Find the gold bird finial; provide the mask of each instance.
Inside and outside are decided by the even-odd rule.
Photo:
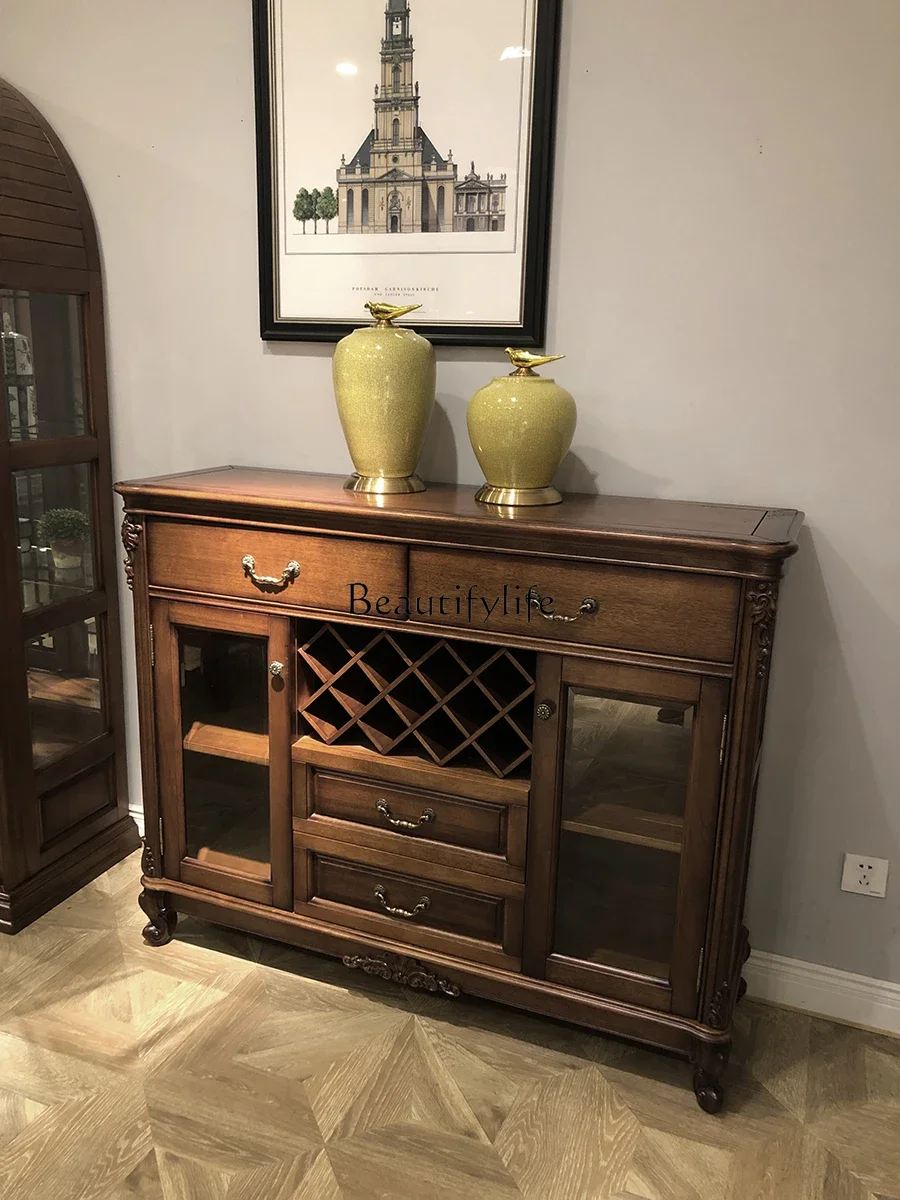
[[[381,327],[391,327],[393,321],[409,313],[422,308],[420,304],[399,307],[379,302],[368,302],[365,306]]]
[[[505,352],[516,369],[512,374],[514,375],[533,376],[537,373],[534,368],[564,359],[566,355],[544,356],[535,355],[526,350],[507,348]]]

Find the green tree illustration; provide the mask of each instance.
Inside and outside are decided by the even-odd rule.
[[[296,220],[302,223],[304,235],[306,232],[306,225],[307,221],[315,219],[315,214],[316,204],[311,193],[305,188],[301,188],[297,195],[293,209],[293,214]]]
[[[317,214],[318,218],[326,222],[326,233],[330,233],[330,221],[338,216],[339,208],[338,199],[333,189],[329,185],[322,192],[317,203]]]
[[[322,194],[319,189],[313,189],[310,194],[313,210],[311,215],[314,225],[314,233],[318,234],[318,222],[321,218],[319,207]]]

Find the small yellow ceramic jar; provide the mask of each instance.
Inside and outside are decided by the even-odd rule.
[[[468,429],[472,445],[487,482],[475,498],[483,503],[506,506],[535,506],[561,503],[563,497],[552,485],[553,478],[571,445],[577,424],[577,408],[573,396],[553,380],[538,376],[533,368],[561,359],[565,356],[540,357],[524,351],[508,349],[507,353],[516,370],[510,376],[498,377],[472,397],[468,411]]]
[[[371,303],[367,305],[377,324],[357,330],[338,343],[333,360],[333,380],[339,415],[356,473],[345,485],[348,490],[380,494],[414,493],[426,488],[415,473],[422,451],[435,400],[436,380],[436,357],[432,344],[412,330],[393,327],[392,321],[422,306],[401,307]]]

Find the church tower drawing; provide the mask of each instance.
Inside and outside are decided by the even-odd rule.
[[[505,231],[507,176],[481,178],[472,162],[471,171],[461,182],[451,149],[444,158],[420,125],[420,91],[414,68],[414,47],[409,0],[386,0],[385,33],[381,46],[381,81],[375,87],[373,127],[349,163],[344,155],[337,173],[340,233],[402,233],[498,232]]]

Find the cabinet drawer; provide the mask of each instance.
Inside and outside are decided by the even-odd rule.
[[[523,882],[527,816],[527,808],[475,800],[319,769],[305,763],[294,763],[294,829],[355,844],[366,845],[419,860],[441,862],[467,870]]]
[[[339,843],[294,834],[295,911],[300,914],[419,947],[518,970],[521,958],[523,891],[520,885],[506,884],[373,851],[359,850]]]
[[[724,662],[733,660],[741,582],[732,578],[661,569],[567,562],[513,555],[475,554],[471,552],[412,548],[409,562],[411,620],[614,648],[675,657]],[[597,610],[568,623],[546,619],[524,600],[532,586],[545,601],[545,610],[560,616],[574,616],[585,599],[597,600]],[[469,588],[473,589],[472,609],[469,613]]]
[[[333,537],[166,521],[150,521],[148,531],[149,580],[152,585],[186,591],[331,611],[350,612],[351,585],[362,580],[376,594],[401,595],[406,589],[407,550],[404,546]],[[255,583],[243,563],[246,556],[252,556],[256,575],[278,581],[271,584]],[[301,571],[296,578],[284,577],[290,563],[298,563]]]

